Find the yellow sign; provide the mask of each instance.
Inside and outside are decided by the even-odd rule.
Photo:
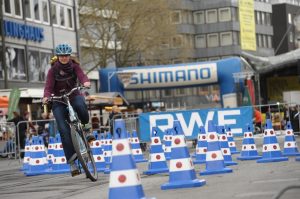
[[[256,51],[256,34],[255,27],[254,8],[254,0],[239,0],[239,13],[241,41],[241,49],[244,50],[249,50]]]

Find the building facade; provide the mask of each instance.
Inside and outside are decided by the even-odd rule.
[[[170,63],[174,64],[183,63],[212,61],[234,56],[239,56],[242,51],[241,44],[239,6],[239,1],[225,0],[179,0],[175,1],[170,1],[171,14],[170,18],[171,22],[177,26],[177,30],[178,36],[169,39],[169,43],[163,43],[169,50]],[[195,87],[191,88],[182,88],[144,91],[129,91],[125,92],[126,98],[132,102],[146,102],[147,106],[151,106],[151,102],[158,102],[168,108],[196,108],[220,106],[219,87],[216,83],[216,85]],[[255,0],[254,5],[255,31],[256,43],[256,51],[250,51],[251,53],[262,56],[270,56],[274,55],[273,38],[272,11],[272,6],[269,0]],[[189,49],[186,53],[186,57],[182,58],[178,56],[184,49]]]
[[[40,110],[39,105],[33,103],[36,99],[40,99],[43,95],[43,89],[47,73],[50,67],[50,60],[54,53],[55,45],[62,43],[67,43],[71,45],[75,56],[79,55],[79,47],[77,29],[78,29],[77,4],[75,0],[58,1],[54,0],[2,0],[2,6],[1,21],[4,27],[2,31],[0,43],[1,44],[0,53],[0,95],[9,95],[10,89],[15,88],[20,88],[21,92],[21,96],[19,106],[21,112],[28,111],[28,104],[32,104],[31,107],[34,119],[40,114],[35,112]]]
[[[0,68],[0,89],[7,89],[16,87],[21,88],[43,88],[47,72],[50,67],[49,61],[53,55],[55,46],[60,43],[67,43],[71,45],[75,55],[78,55],[77,25],[76,2],[72,0],[65,1],[45,0],[4,0],[2,7],[2,21],[4,26],[3,35],[1,38],[2,49],[0,53],[2,56]],[[6,67],[7,81],[5,79],[4,67]]]

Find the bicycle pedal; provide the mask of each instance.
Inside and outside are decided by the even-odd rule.
[[[82,173],[78,170],[75,170],[71,172],[71,176],[74,177],[80,175]]]

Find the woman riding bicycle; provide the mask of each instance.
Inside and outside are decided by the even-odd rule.
[[[44,90],[44,94],[43,103],[47,103],[52,94],[56,95],[60,95],[70,91],[77,86],[77,78],[84,87],[89,88],[91,84],[89,79],[84,73],[80,67],[79,63],[71,57],[72,49],[70,45],[66,44],[59,44],[55,50],[56,57],[51,60],[52,67],[49,69]],[[52,108],[53,113],[57,123],[57,127],[60,133],[63,147],[67,162],[70,166],[71,170],[71,175],[74,176],[79,174],[79,170],[77,166],[74,162],[77,156],[72,143],[70,132],[70,127],[67,122],[68,118],[67,106],[61,102],[53,101]],[[83,129],[88,132],[90,130],[88,110],[83,96],[77,89],[70,97],[70,101],[79,118],[84,126]],[[88,139],[94,139],[91,135]]]

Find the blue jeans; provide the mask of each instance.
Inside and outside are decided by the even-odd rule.
[[[69,117],[68,114],[67,107],[65,104],[57,102],[53,102],[52,110],[57,123],[57,127],[60,133],[63,147],[64,151],[67,161],[69,160],[74,153],[76,153],[73,146],[71,136],[71,132],[70,127],[67,121]],[[87,124],[89,121],[89,116],[87,106],[84,97],[80,95],[78,95],[71,99],[70,102],[71,104],[78,116],[82,124]]]

